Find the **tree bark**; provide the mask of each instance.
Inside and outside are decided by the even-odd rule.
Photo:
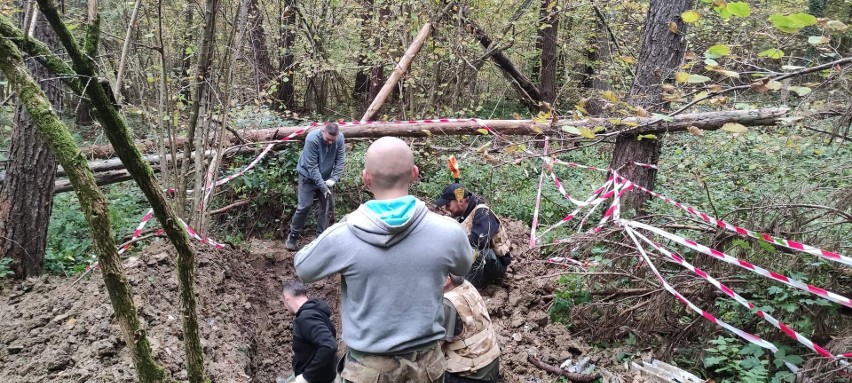
[[[279,29],[280,43],[279,50],[284,52],[279,58],[278,77],[277,89],[273,104],[273,109],[282,110],[293,110],[295,105],[295,93],[294,82],[295,78],[293,70],[294,60],[293,48],[295,42],[297,21],[296,18],[296,7],[297,5],[295,0],[286,0],[286,10],[282,12]]]
[[[694,0],[652,0],[640,38],[641,44],[635,77],[629,93],[628,102],[638,107],[649,107],[661,101],[663,83],[672,79],[682,60],[686,49],[686,26],[679,15],[692,7]],[[623,166],[635,162],[654,164],[658,163],[663,137],[662,133],[658,134],[656,139],[648,139],[638,140],[638,134],[619,135],[610,165],[612,169],[624,168],[620,170],[621,174],[642,187],[653,189],[657,170],[634,166]],[[629,192],[621,199],[625,210],[632,209],[639,213],[642,206],[649,197],[645,192]],[[675,23],[678,33],[674,33],[670,30],[669,23]]]
[[[55,156],[40,131],[33,126],[34,122],[20,102],[15,111],[7,174],[4,182],[0,187],[0,253],[12,260],[11,268],[16,278],[23,279],[41,274],[43,270],[48,227],[51,213],[53,188],[56,164]],[[61,110],[62,100],[62,91],[61,84],[50,71],[32,59],[27,59],[27,66],[35,78],[39,80],[50,102],[56,110]],[[58,49],[58,41],[41,15],[37,15],[33,38],[44,41],[53,49]]]
[[[18,95],[39,130],[43,135],[57,157],[69,173],[69,177],[75,186],[80,204],[90,227],[94,248],[99,260],[105,285],[113,307],[116,319],[122,331],[141,382],[162,382],[165,377],[164,370],[154,361],[145,330],[139,322],[130,286],[123,273],[119,257],[117,253],[109,220],[109,213],[106,201],[100,190],[95,184],[92,173],[87,167],[86,161],[67,129],[61,122],[35,81],[24,69],[20,53],[8,40],[0,39],[0,69],[17,89]]]
[[[270,58],[267,43],[267,34],[263,25],[263,16],[258,5],[259,0],[247,0],[248,14],[249,36],[250,42],[252,49],[252,62],[255,68],[257,76],[258,90],[263,91],[267,90],[273,77],[274,70]]]
[[[539,89],[541,93],[541,100],[553,106],[556,95],[557,52],[558,48],[557,42],[559,19],[560,14],[557,0],[542,0],[541,10],[542,20],[542,28],[538,28],[538,37],[541,42],[541,63],[539,79]]]
[[[111,101],[107,91],[102,86],[88,86],[86,91],[97,111],[96,116],[104,129],[107,137],[114,147],[118,155],[146,197],[160,223],[177,252],[177,269],[181,306],[188,378],[191,383],[202,383],[205,379],[202,349],[198,330],[195,295],[194,294],[195,256],[184,228],[180,226],[178,217],[166,201],[150,166],[146,163],[133,143],[129,128]],[[82,53],[74,38],[61,19],[52,0],[37,0],[40,8],[70,56],[75,70],[82,77],[88,79],[97,79],[93,60]],[[115,251],[113,246],[109,251]]]

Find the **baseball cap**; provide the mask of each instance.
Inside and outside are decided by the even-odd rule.
[[[442,207],[447,204],[451,201],[456,199],[455,194],[456,190],[460,188],[464,190],[464,196],[467,197],[471,195],[471,193],[464,189],[463,185],[458,183],[454,183],[449,185],[444,188],[441,194],[434,202],[437,207]]]

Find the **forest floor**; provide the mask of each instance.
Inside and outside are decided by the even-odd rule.
[[[76,278],[48,276],[17,283],[3,281],[0,287],[0,382],[100,382],[135,381],[134,369],[116,323],[99,272],[75,284]],[[290,368],[292,315],[283,306],[279,293],[283,282],[294,277],[293,253],[286,251],[281,241],[252,240],[236,249],[215,250],[198,246],[196,290],[198,301],[198,315],[207,369],[213,382],[274,382],[277,375],[287,374]],[[557,366],[568,358],[589,357],[601,369],[618,377],[607,381],[637,381],[615,359],[618,349],[598,349],[589,345],[589,340],[574,338],[564,325],[550,322],[548,311],[559,276],[559,267],[544,263],[535,253],[527,252],[516,256],[503,286],[489,286],[482,291],[497,332],[502,351],[502,382],[557,382],[558,378],[529,364],[526,356],[534,355],[546,363]],[[186,376],[174,256],[170,246],[160,240],[137,251],[125,263],[127,276],[133,288],[141,319],[148,331],[155,356],[176,379],[185,380]],[[339,276],[310,285],[312,296],[327,301],[335,312],[334,319],[339,329]],[[515,243],[525,244],[529,232],[520,222],[508,222],[507,226]]]

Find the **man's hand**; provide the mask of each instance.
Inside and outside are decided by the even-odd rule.
[[[301,375],[296,376],[295,383],[309,383],[303,376],[303,375],[299,374]]]
[[[337,182],[333,179],[327,179],[329,180],[325,180],[325,184],[328,188],[332,188],[335,184]]]

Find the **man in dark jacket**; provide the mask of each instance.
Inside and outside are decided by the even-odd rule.
[[[296,316],[293,323],[292,338],[293,357],[292,364],[296,383],[334,383],[336,376],[336,354],[337,350],[336,331],[330,319],[330,309],[327,304],[308,297],[305,285],[297,280],[286,283],[283,289],[283,297],[285,305]]]
[[[316,230],[317,236],[327,228],[329,213],[334,211],[334,205],[331,196],[331,189],[339,180],[344,168],[345,158],[345,146],[344,135],[340,132],[337,124],[329,123],[323,129],[310,132],[305,138],[304,148],[297,165],[298,179],[298,205],[293,215],[290,226],[290,230],[286,244],[287,250],[293,251],[297,249],[297,240],[304,226],[308,214],[316,199],[319,201],[316,219]]]
[[[492,283],[500,282],[505,276],[508,267],[512,260],[510,252],[511,246],[499,220],[490,208],[475,194],[466,189],[460,183],[454,183],[445,187],[441,194],[434,202],[437,207],[444,209],[460,222],[468,237],[469,243],[477,252],[476,258],[470,270],[464,277],[476,287],[480,288]]]

